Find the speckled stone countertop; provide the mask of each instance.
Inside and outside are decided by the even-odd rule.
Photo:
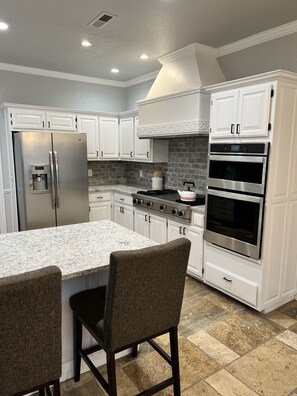
[[[114,191],[129,194],[135,193],[138,191],[143,190],[147,190],[142,187],[131,186],[123,185],[104,185],[102,186],[89,186],[89,193],[103,191]]]
[[[205,214],[205,205],[200,205],[196,206],[192,206],[191,208],[193,212],[198,212],[204,214]]]
[[[136,249],[156,245],[157,243],[111,221],[106,220],[63,226],[4,234],[0,235],[0,277],[14,275],[52,265],[58,266],[61,270],[63,279],[68,279],[106,269],[109,264],[110,253],[114,251],[123,250]]]

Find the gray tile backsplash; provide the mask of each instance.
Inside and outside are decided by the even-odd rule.
[[[135,162],[112,161],[104,162],[89,162],[89,169],[93,169],[93,176],[89,178],[89,185],[117,184],[116,183],[139,186],[147,189],[151,189],[151,179],[155,171],[161,171],[164,179],[164,188],[171,188],[175,189],[182,188],[184,180],[194,181],[196,192],[205,193],[205,187],[208,147],[208,137],[200,137],[198,138],[178,138],[170,139],[169,144],[169,159],[168,163],[154,164]],[[144,175],[140,178],[140,170]]]

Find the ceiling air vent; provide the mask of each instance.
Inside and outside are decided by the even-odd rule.
[[[101,28],[108,23],[117,16],[110,14],[104,12],[100,14],[94,19],[90,22],[89,21],[88,26],[94,27],[97,28]]]

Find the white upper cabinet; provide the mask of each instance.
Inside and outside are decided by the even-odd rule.
[[[44,111],[40,110],[21,108],[10,108],[8,109],[10,128],[12,130],[40,130],[45,129],[45,123],[46,119]]]
[[[72,113],[62,112],[56,112],[27,108],[23,108],[9,108],[8,110],[11,130],[42,130],[59,131],[63,131],[76,132],[76,115]]]
[[[99,152],[100,159],[119,159],[119,143],[118,122],[118,118],[114,117],[99,117],[99,128],[100,150],[100,154]]]
[[[269,130],[270,103],[271,97],[271,83],[266,83],[238,89],[215,93],[211,97],[211,139],[227,138],[232,139],[244,137],[267,137]]]
[[[120,158],[123,159],[133,159],[134,155],[134,126],[133,117],[129,117],[129,118],[120,119],[119,129],[120,151]]]
[[[76,115],[71,113],[55,112],[46,112],[46,129],[54,131],[63,131],[76,132]]]
[[[98,118],[97,116],[89,115],[78,115],[77,120],[77,128],[79,133],[86,133],[87,137],[87,151],[88,159],[92,160],[99,158],[99,137]]]
[[[135,126],[134,124],[135,129],[134,133],[135,137],[135,155],[134,155],[136,160],[146,161],[150,161],[151,152],[150,145],[151,140],[149,139],[140,139],[137,135],[137,127],[138,129],[139,118],[135,116]]]

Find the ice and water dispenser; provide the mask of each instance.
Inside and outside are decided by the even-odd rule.
[[[46,165],[29,165],[29,175],[30,193],[34,194],[47,193],[49,190],[49,181],[50,175],[49,170],[49,166],[48,164]]]

